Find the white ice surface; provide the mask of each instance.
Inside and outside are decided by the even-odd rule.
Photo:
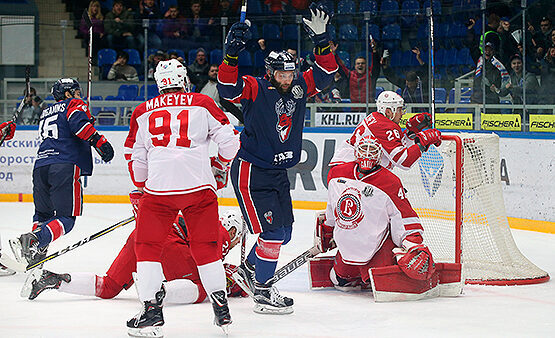
[[[536,285],[503,287],[495,286],[465,286],[463,295],[459,297],[400,303],[374,303],[370,293],[354,293],[348,294],[333,290],[310,291],[308,284],[307,269],[305,265],[276,284],[282,293],[293,298],[295,312],[291,315],[275,316],[252,313],[252,301],[247,298],[230,298],[230,307],[234,322],[230,330],[231,337],[471,337],[555,337],[555,282],[551,282]],[[46,291],[33,301],[20,298],[19,294],[25,275],[19,274],[0,278],[0,337],[127,337],[125,323],[141,308],[133,288],[123,292],[112,301],[66,294],[51,290]],[[104,274],[135,224],[133,223],[48,262],[45,268],[58,272],[86,271]],[[164,330],[166,337],[222,337],[222,331],[213,325],[211,305],[206,303],[191,305],[169,305],[164,308],[165,321]],[[50,253],[56,251],[130,216],[131,206],[123,204],[85,204],[84,215],[77,220],[74,230],[51,245]],[[533,262],[555,276],[555,235],[513,230],[513,235],[521,251]],[[2,248],[12,256],[7,241],[30,229],[33,207],[32,203],[0,203]],[[295,221],[292,242],[283,248],[278,266],[284,264],[311,246],[314,220],[314,211],[295,210]],[[239,259],[239,249],[234,249],[226,261],[237,264]]]

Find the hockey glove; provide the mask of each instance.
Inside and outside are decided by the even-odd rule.
[[[430,145],[434,144],[436,146],[440,146],[442,141],[441,138],[441,132],[436,129],[427,129],[417,133],[415,141],[419,146],[422,152],[427,151]]]
[[[226,37],[225,44],[226,55],[223,62],[231,66],[237,66],[238,62],[238,56],[240,52],[246,48],[246,43],[251,37],[250,27],[250,23],[247,19],[244,23],[234,23],[231,27]]]
[[[133,213],[136,219],[138,218],[139,204],[139,202],[142,196],[143,196],[143,192],[139,190],[134,190],[129,193],[129,195],[131,204],[133,209]]]
[[[90,144],[97,152],[101,158],[104,162],[108,162],[112,160],[114,156],[114,151],[111,145],[103,135],[100,135],[97,131],[87,140]]]
[[[326,252],[335,248],[336,244],[333,238],[333,234],[334,228],[325,224],[325,214],[318,215],[317,222],[315,232],[315,245],[319,248],[320,252]]]
[[[248,297],[248,294],[242,289],[241,288],[232,277],[233,273],[237,272],[237,266],[231,264],[225,263],[224,264],[225,271],[226,277],[226,282],[227,280],[226,286],[227,296],[230,297]]]
[[[311,18],[310,20],[303,17],[304,26],[314,44],[316,45],[316,53],[314,54],[321,55],[326,54],[330,52],[330,48],[329,43],[330,39],[329,35],[326,30],[328,21],[333,14],[322,4],[317,5],[313,2],[310,6]]]
[[[218,157],[214,156],[210,158],[211,162],[211,164],[212,172],[215,178],[217,185],[217,190],[224,188],[227,184],[228,179],[229,167],[226,163],[222,162]]]
[[[406,126],[407,130],[411,133],[417,134],[418,133],[424,129],[429,128],[431,127],[431,123],[432,119],[430,114],[426,112],[425,113],[421,113],[417,114],[412,117],[407,121]]]
[[[393,252],[400,268],[409,278],[420,280],[426,280],[430,278],[435,271],[435,265],[431,253],[426,245],[422,244],[423,239],[420,234],[413,234],[406,237],[402,244],[402,248],[394,248]]]
[[[1,124],[0,125],[0,139],[7,140],[9,140],[13,138],[15,133],[16,128],[16,124],[12,121],[8,121]]]

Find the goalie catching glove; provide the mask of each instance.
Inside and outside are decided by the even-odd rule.
[[[220,159],[220,157],[213,156],[210,158],[211,164],[212,172],[216,181],[217,186],[217,190],[224,188],[227,185],[229,170],[228,162],[225,162]]]
[[[113,148],[106,138],[102,135],[96,132],[90,136],[88,140],[89,144],[95,149],[101,158],[104,162],[108,162],[112,160],[114,156],[114,152]]]
[[[402,248],[394,248],[393,252],[400,268],[409,278],[420,280],[426,280],[431,278],[436,269],[431,253],[426,245],[422,244],[422,238],[420,234],[411,234],[405,238],[402,244]]]

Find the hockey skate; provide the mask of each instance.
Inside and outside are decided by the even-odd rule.
[[[332,281],[334,288],[340,291],[345,292],[362,291],[363,287],[362,282],[360,278],[351,280],[347,279],[341,277],[336,274],[333,268],[330,271],[330,280]],[[366,285],[365,289],[371,289],[370,285]]]
[[[255,273],[254,268],[248,261],[244,261],[241,265],[237,267],[237,272],[233,273],[232,276],[240,287],[248,294],[252,297],[254,293]]]
[[[17,272],[13,270],[0,263],[0,276],[7,276],[12,275],[16,273]]]
[[[48,246],[40,248],[38,247],[39,241],[36,235],[32,232],[21,235],[19,238],[9,240],[10,246],[13,252],[15,257],[18,262],[27,264],[31,265],[45,258],[46,256]]]
[[[277,289],[272,284],[262,284],[255,281],[255,290],[253,298],[255,303],[254,312],[262,314],[289,314],[293,312],[293,299],[280,295]]]
[[[151,301],[145,301],[143,305],[143,309],[133,318],[127,321],[128,335],[132,337],[163,337],[162,327],[164,324],[164,320],[162,310],[162,303],[166,294],[165,289],[162,285],[162,289],[155,294],[155,299]]]
[[[221,290],[222,291],[217,291],[210,294],[210,300],[212,304],[215,317],[214,316],[214,321],[215,325],[220,326],[227,336],[229,325],[232,323],[225,291]]]
[[[69,283],[71,280],[71,276],[68,274],[58,274],[51,272],[47,270],[35,269],[28,276],[24,284],[20,294],[22,298],[27,298],[31,300],[35,299],[39,294],[48,289],[58,289],[63,282]]]

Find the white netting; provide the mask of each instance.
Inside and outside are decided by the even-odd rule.
[[[547,276],[547,273],[536,266],[523,256],[515,244],[508,225],[503,198],[500,177],[499,138],[494,134],[471,134],[462,133],[456,134],[463,142],[463,216],[462,251],[463,275],[468,282],[482,282],[495,284],[502,281],[510,283],[532,283]],[[409,171],[397,170],[393,171],[400,177],[407,192],[409,200],[421,218],[424,229],[425,243],[430,247],[436,262],[455,262],[455,187],[456,145],[454,141],[444,141],[439,148],[432,146]]]

